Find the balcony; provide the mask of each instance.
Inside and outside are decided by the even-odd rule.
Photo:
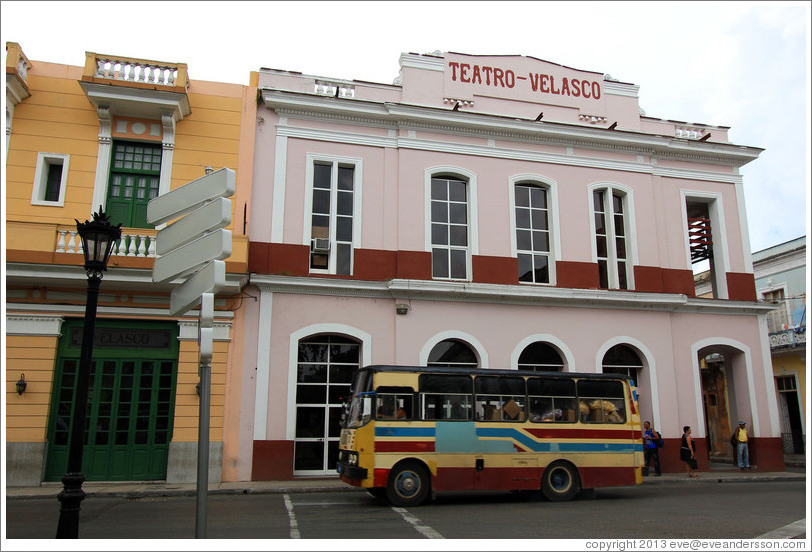
[[[805,347],[805,325],[774,332],[769,334],[770,349],[773,351],[798,348],[799,347]]]
[[[18,43],[8,42],[6,45],[7,54],[6,63],[6,74],[7,96],[13,105],[16,105],[31,95],[30,91],[27,84],[27,73],[31,65]]]
[[[161,120],[162,116],[171,114],[176,122],[191,113],[191,109],[187,92],[189,84],[187,65],[183,63],[173,63],[87,52],[83,74],[79,83],[90,101],[96,109],[109,108],[113,116],[127,116]]]

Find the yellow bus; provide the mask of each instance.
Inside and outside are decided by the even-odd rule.
[[[343,482],[361,487],[397,506],[417,506],[442,491],[485,490],[539,490],[550,501],[571,500],[584,488],[642,484],[643,448],[641,425],[634,382],[623,375],[484,369],[415,367],[378,365],[359,368],[353,376],[352,391],[342,424],[337,470]]]

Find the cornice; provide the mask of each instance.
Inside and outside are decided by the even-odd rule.
[[[36,286],[85,287],[87,283],[87,276],[83,267],[62,265],[25,263],[6,263],[6,286]],[[128,268],[117,268],[104,273],[102,288],[119,289],[165,293],[170,291],[184,281],[178,279],[160,284],[153,283],[151,270]],[[248,278],[246,274],[226,273],[226,285],[220,293],[226,295],[239,293],[247,282]]]
[[[605,290],[540,287],[398,279],[382,282],[251,274],[250,283],[265,291],[285,293],[350,297],[402,299],[417,299],[477,303],[526,305],[577,308],[592,308],[735,315],[762,315],[770,311],[773,307],[752,302],[697,299],[690,298],[685,295]]]
[[[630,131],[601,129],[561,123],[531,121],[493,115],[448,110],[439,108],[385,102],[381,103],[349,98],[344,99],[270,89],[261,89],[262,104],[283,114],[314,117],[334,121],[391,128],[412,128],[529,142],[575,147],[597,150],[621,151],[637,154],[739,167],[757,158],[762,149],[739,145],[691,141],[686,139]]]
[[[400,136],[384,136],[283,125],[277,125],[277,135],[281,137],[289,137],[328,142],[343,143],[376,147],[400,148],[504,159],[511,159],[553,164],[622,171],[693,180],[738,183],[741,178],[738,174],[659,167],[648,162],[621,161],[565,154],[547,153],[519,149],[515,147],[510,148],[422,139]]]

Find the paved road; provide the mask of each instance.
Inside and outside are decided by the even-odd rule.
[[[683,485],[648,485],[597,490],[592,496],[565,503],[538,501],[517,493],[440,494],[435,502],[416,508],[394,508],[360,491],[295,493],[252,495],[213,495],[208,498],[208,537],[223,539],[247,538],[258,539],[412,539],[435,538],[460,539],[521,539],[754,538],[806,517],[805,482],[768,482]],[[126,498],[88,496],[81,511],[80,538],[118,539],[163,538],[194,538],[195,498],[190,496]],[[53,538],[60,504],[55,499],[7,499],[7,538]]]

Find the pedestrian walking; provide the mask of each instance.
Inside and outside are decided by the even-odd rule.
[[[695,457],[695,451],[693,441],[691,435],[691,430],[690,426],[684,426],[683,429],[684,432],[681,439],[680,455],[680,459],[685,463],[687,476],[690,478],[699,478],[695,471],[699,466]]]

